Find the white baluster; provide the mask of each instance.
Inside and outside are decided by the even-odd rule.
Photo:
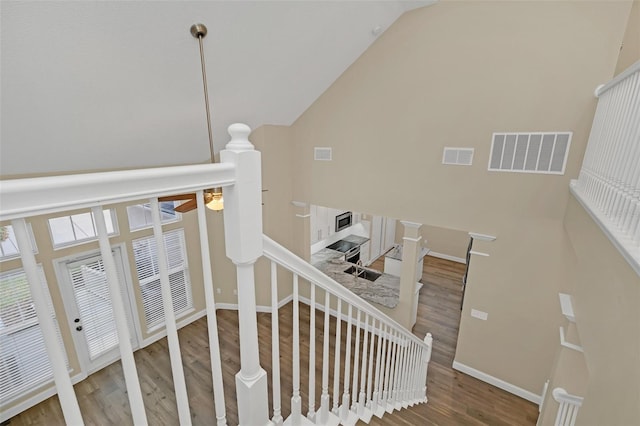
[[[351,359],[351,349],[352,341],[351,343],[352,325],[352,305],[349,303],[348,308],[347,332],[345,346],[346,353],[345,354],[344,379],[344,388],[342,400],[342,404],[340,408],[340,418],[343,423],[347,421],[349,412],[349,403],[350,399],[349,390],[349,382]]]
[[[315,343],[316,339],[315,334],[315,326],[316,324],[315,319],[316,297],[316,287],[311,281],[310,286],[310,308],[309,351],[309,374],[308,379],[309,385],[308,396],[309,394],[308,411],[307,416],[311,421],[315,421],[315,381],[316,361]]]
[[[337,302],[336,329],[335,336],[334,368],[334,385],[333,406],[332,413],[339,416],[340,385],[340,369],[341,347],[341,320],[342,310],[341,305],[342,300],[338,297]]]
[[[329,348],[330,314],[330,295],[328,291],[325,291],[325,302],[324,307],[325,311],[324,320],[323,345],[322,388],[320,410],[320,414],[318,419],[320,424],[326,424],[329,416],[330,403],[328,390],[329,382]]]
[[[102,207],[93,207],[92,212],[98,235],[98,239],[109,290],[116,326],[122,367],[126,385],[129,403],[132,414],[133,423],[137,425],[147,425],[147,420],[145,410],[132,347],[130,334],[123,301],[121,295],[121,284],[119,280],[109,241],[107,229]]]
[[[173,309],[173,303],[169,278],[167,257],[160,216],[159,204],[157,197],[150,200],[151,208],[151,214],[153,222],[153,229],[157,250],[157,259],[160,276],[160,281],[166,332],[171,364],[179,421],[181,425],[190,425],[191,421],[187,391],[183,368],[175,316]]]
[[[378,395],[377,402],[379,409],[375,411],[377,416],[381,418],[384,413],[386,405],[386,387],[388,383],[389,373],[389,363],[388,356],[390,355],[389,334],[388,328],[385,324],[383,327],[383,331],[382,357],[380,364],[380,380],[378,386]]]
[[[351,408],[352,411],[357,412],[358,385],[358,379],[359,357],[360,339],[361,317],[361,311],[362,310],[358,309],[356,319],[356,334],[354,350],[354,361],[353,374],[352,391],[353,389]]]
[[[397,371],[396,367],[397,365],[396,355],[398,350],[398,338],[396,332],[392,329],[389,342],[391,347],[391,361],[388,368],[389,380],[387,386],[386,409],[387,412],[390,413],[395,409],[395,394],[394,389],[395,383],[395,379]]]
[[[278,296],[277,273],[277,265],[272,260],[271,265],[271,300],[272,340],[272,387],[273,409],[273,414],[272,421],[274,425],[279,426],[283,424],[283,419],[281,411],[281,392],[280,373],[279,334],[279,314],[278,307],[279,303]]]
[[[364,414],[364,410],[366,395],[366,385],[367,363],[367,356],[369,329],[369,315],[366,313],[364,322],[365,321],[363,329],[363,340],[361,360],[362,360],[361,370],[360,377],[360,391],[358,397],[357,408],[357,412],[358,416],[362,416]]]
[[[424,339],[424,341],[427,346],[425,356],[423,371],[423,378],[422,382],[424,402],[427,402],[427,392],[428,370],[428,366],[431,359],[433,340],[431,333],[427,333]]]
[[[293,280],[293,392],[291,400],[291,424],[297,426],[301,424],[301,408],[300,385],[300,351],[299,347],[300,343],[299,334],[299,292],[298,275],[294,273]]]
[[[374,379],[373,392],[371,396],[371,409],[374,414],[377,412],[379,400],[379,393],[381,378],[380,374],[382,362],[381,357],[383,353],[382,348],[383,343],[384,339],[384,332],[385,326],[382,321],[379,321],[379,332],[377,341],[376,350],[377,350],[376,357],[375,377]]]
[[[369,359],[367,377],[367,392],[365,396],[365,412],[363,415],[367,424],[373,413],[373,409],[371,405],[371,390],[373,386],[373,352],[374,348],[373,343],[375,336],[375,318],[371,318],[370,338],[369,347]],[[378,339],[378,344],[380,344],[380,339]]]
[[[203,280],[207,317],[207,322],[210,356],[212,371],[212,378],[215,410],[216,414],[216,421],[218,426],[223,426],[227,424],[223,381],[222,374],[219,339],[211,265],[211,258],[208,237],[208,228],[206,220],[206,211],[203,191],[197,191],[196,195],[197,205],[197,212],[200,238],[201,256],[203,268]]]
[[[12,219],[12,225],[21,257],[23,268],[27,278],[34,307],[42,333],[47,355],[50,361],[55,384],[66,425],[67,424],[80,425],[84,424],[76,396],[67,369],[65,359],[65,351],[58,339],[55,324],[48,307],[48,302],[40,278],[35,257],[33,253],[25,219]]]
[[[371,403],[373,382],[373,378],[372,376],[373,372],[374,350],[374,339],[376,334],[375,331],[375,318],[371,317],[371,322],[370,343],[369,354],[368,369],[367,378],[366,401],[368,407],[371,407]],[[378,346],[380,342],[378,337]]]

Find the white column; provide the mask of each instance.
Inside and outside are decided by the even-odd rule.
[[[240,425],[265,425],[270,423],[268,413],[267,374],[260,366],[259,359],[255,291],[254,263],[263,254],[262,237],[261,173],[261,155],[248,140],[251,129],[243,124],[233,124],[227,129],[232,138],[220,155],[222,163],[233,163],[236,168],[236,183],[232,186],[223,188],[224,198],[224,219],[226,254],[233,261],[237,268],[237,283],[241,368],[236,377],[236,385],[239,419]]]
[[[54,321],[49,311],[47,299],[41,283],[36,261],[32,250],[25,220],[21,219],[13,219],[12,224],[21,257],[24,270],[27,277],[34,306],[43,337],[44,342],[51,365],[55,384],[63,414],[66,424],[79,425],[84,424],[75,393],[67,369],[65,360],[64,349],[58,340]]]
[[[420,245],[422,239],[420,231],[422,224],[404,221],[400,221],[404,228],[402,264],[401,268],[399,306],[395,309],[401,311],[401,317],[396,320],[410,330],[414,327],[413,310],[414,303],[416,296],[416,284],[419,279],[416,270],[421,249]]]
[[[102,207],[93,207],[92,211],[97,230],[100,249],[108,284],[117,332],[122,366],[134,425],[147,425],[147,420],[143,400],[130,338],[129,329],[121,294],[121,287],[112,253]]]

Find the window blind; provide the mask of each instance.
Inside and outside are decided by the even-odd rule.
[[[157,248],[154,236],[133,240],[133,249],[138,279],[140,284],[146,323],[148,330],[156,326],[164,323],[164,314],[162,300],[159,269],[157,259]],[[183,229],[163,233],[169,271],[169,277],[174,313],[178,315],[193,308],[186,253],[185,239]]]
[[[0,404],[4,404],[26,392],[31,391],[36,386],[52,380],[52,372],[41,329],[39,324],[26,275],[23,268],[0,273]],[[45,292],[52,318],[55,320],[55,314],[41,265],[38,266],[41,284]],[[54,320],[60,345],[62,341],[57,322]]]

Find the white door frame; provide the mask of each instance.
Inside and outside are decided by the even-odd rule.
[[[74,321],[77,316],[77,308],[75,296],[67,269],[67,264],[95,257],[101,257],[100,249],[96,249],[55,259],[53,263],[60,291],[65,309],[65,315],[74,343],[77,357],[83,374],[88,375],[120,359],[119,355],[99,362],[91,362],[89,358],[84,337],[74,331],[77,325]],[[122,294],[126,294],[128,300],[123,300],[126,309],[130,311],[133,330],[131,330],[132,347],[136,349],[140,347],[141,337],[141,328],[133,291],[132,282],[126,247],[124,243],[111,245],[112,252],[121,263],[123,270],[124,283],[119,284],[125,288]]]

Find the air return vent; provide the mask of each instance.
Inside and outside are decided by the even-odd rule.
[[[314,150],[314,160],[329,161],[333,160],[332,159],[332,148],[328,147],[315,147]]]
[[[444,150],[442,163],[449,165],[472,165],[474,150],[473,148],[459,148],[445,147]]]
[[[494,133],[491,148],[491,155],[488,170],[495,171],[553,174],[564,174],[571,138],[573,132],[560,132],[556,133]]]

